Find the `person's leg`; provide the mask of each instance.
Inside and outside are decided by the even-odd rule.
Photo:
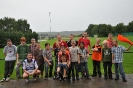
[[[75,63],[73,62],[71,62],[71,66],[72,76],[72,80],[75,81],[75,77],[74,70]]]
[[[81,64],[80,62],[81,70],[82,77],[85,77],[84,72],[84,63],[82,62]]]
[[[115,73],[116,77],[115,80],[119,80],[119,76],[118,69],[118,63],[116,63],[114,64],[115,68]]]
[[[29,82],[29,75],[28,74],[24,72],[23,74],[23,78],[26,79],[26,82]]]
[[[66,77],[67,65],[63,65],[63,78],[67,78]]]
[[[96,67],[96,62],[97,61],[93,60],[93,73],[92,77],[93,77],[97,76]]]
[[[16,61],[9,61],[9,69],[8,76],[9,78],[12,73],[14,68],[15,62]]]
[[[52,65],[50,67],[49,73],[49,77],[52,77],[53,65],[54,65],[52,60],[51,62],[50,60],[50,62]]]
[[[104,79],[105,79],[109,78],[107,76],[107,62],[103,62],[104,74]]]
[[[9,72],[9,61],[5,61],[5,65],[4,78],[6,79]]]
[[[22,65],[21,62],[20,63],[16,65],[16,76],[18,79],[21,78],[20,71],[20,66]]]
[[[45,62],[45,77],[47,80],[48,76],[48,67],[49,67],[47,62]]]
[[[88,67],[88,63],[86,62],[84,62],[85,69],[86,75],[86,76],[89,80],[90,78]]]
[[[127,82],[125,75],[124,69],[123,68],[122,63],[118,63],[120,73],[124,82]]]
[[[70,65],[71,66],[67,68],[67,78],[69,83],[71,78],[71,74],[72,68],[71,70],[72,66]]]
[[[75,66],[76,74],[76,79],[79,80],[79,76],[78,67],[78,62],[75,62]]]
[[[97,68],[99,77],[101,77],[101,70],[100,61],[95,62],[97,63],[96,66],[97,64]]]
[[[112,77],[112,62],[108,62],[108,75],[110,79],[114,79]]]

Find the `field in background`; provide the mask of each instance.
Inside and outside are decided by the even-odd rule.
[[[123,66],[126,74],[130,74],[133,73],[133,67],[132,69],[133,63],[133,53],[125,53],[124,55]],[[3,76],[4,66],[4,60],[0,60],[1,69],[0,70],[0,78],[4,77]],[[53,40],[42,41],[41,43],[41,47],[44,49],[45,48],[44,45],[47,41],[48,42],[51,44],[52,47],[53,43],[57,40],[55,39],[51,39]],[[93,71],[91,56],[90,56],[88,60],[89,73],[92,74],[92,69]],[[92,45],[96,44],[95,43],[96,38],[90,38],[91,44]],[[122,46],[128,47],[129,45],[130,44],[124,43],[119,41],[119,45],[124,45]],[[3,54],[3,50],[1,47],[0,52],[0,58],[4,58]],[[14,69],[13,76],[12,74],[11,78],[15,78],[15,71]],[[132,41],[133,41],[133,36],[129,36],[131,37],[127,37]],[[106,39],[107,38],[101,38],[101,42]],[[103,74],[103,67],[101,63],[101,68]],[[69,40],[69,38],[65,38],[62,40]],[[128,51],[133,51],[133,47],[130,47],[132,48]],[[75,38],[75,40],[78,40],[78,38]],[[113,66],[113,70],[114,72],[114,68]],[[116,39],[116,38],[117,37],[113,38]],[[53,59],[54,61],[54,58]]]

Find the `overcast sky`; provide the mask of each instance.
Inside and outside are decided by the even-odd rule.
[[[127,24],[132,21],[133,21],[133,0],[0,0],[0,18],[7,17],[11,17],[17,19],[19,19],[24,18],[22,19],[27,19],[29,24],[30,24],[30,28],[34,31],[39,32],[45,32],[50,30],[49,12],[51,12],[51,18],[52,24],[51,22],[52,30],[53,31],[68,31],[85,30],[88,26],[88,25],[92,23],[95,24],[105,23],[107,24],[116,25],[117,23],[124,22],[122,23]]]

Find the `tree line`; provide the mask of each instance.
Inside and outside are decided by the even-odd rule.
[[[27,44],[28,43],[30,43],[31,39],[32,38],[36,38],[34,39],[38,40],[38,33],[37,33],[31,30],[33,29],[30,28],[30,24],[26,21],[28,20],[22,19],[15,20],[15,18],[11,18],[5,17],[3,18],[1,18],[0,21],[0,48],[5,46],[6,45],[6,41],[7,39],[11,39],[12,41],[15,45],[19,45],[20,43],[20,38],[22,37],[26,37]]]
[[[108,33],[118,34],[127,33],[132,33],[133,36],[133,21],[131,22],[129,22],[128,25],[124,25],[124,23],[120,23],[115,26],[113,26],[109,24],[90,24],[86,30],[86,31],[89,35],[89,36],[93,37],[94,35],[98,35],[100,37],[105,37],[109,34]]]

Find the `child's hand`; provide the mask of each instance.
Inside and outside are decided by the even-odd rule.
[[[89,55],[89,54],[87,54],[86,56],[88,59]]]
[[[78,61],[78,64],[80,64],[80,61]]]
[[[113,65],[114,64],[114,60],[112,60]]]
[[[51,66],[52,64],[49,62],[48,64]]]

